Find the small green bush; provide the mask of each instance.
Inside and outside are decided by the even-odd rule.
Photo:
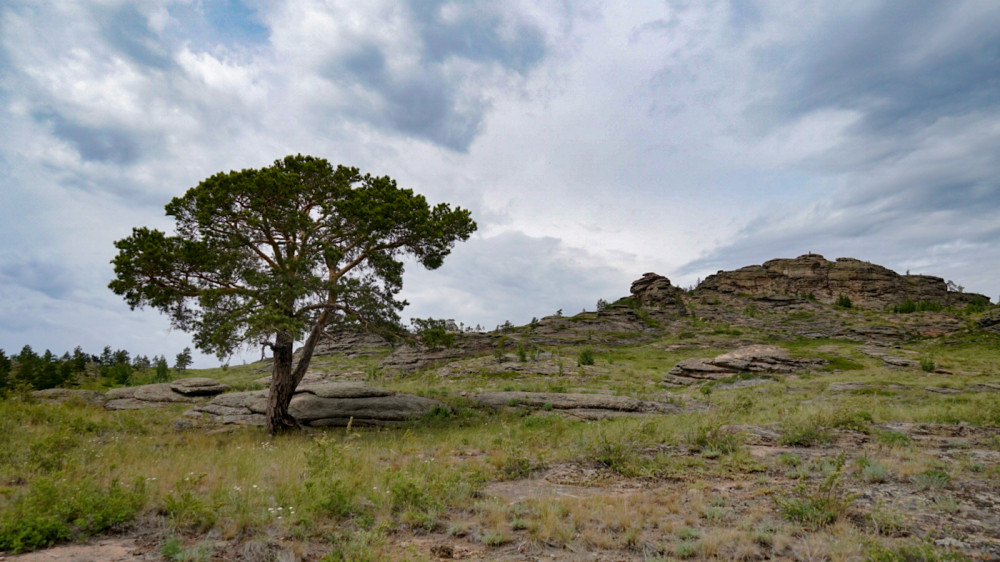
[[[835,304],[838,307],[850,309],[853,305],[849,297],[842,294],[837,297]]]
[[[594,352],[590,347],[586,347],[581,350],[578,356],[578,366],[593,365],[595,364]]]
[[[935,362],[930,357],[925,357],[920,360],[920,365],[922,370],[926,372],[933,372],[936,368]]]
[[[144,504],[146,496],[145,482],[139,478],[129,488],[114,480],[104,486],[88,478],[71,482],[60,478],[42,477],[10,499],[0,514],[0,550],[16,553],[48,546],[61,542],[82,539],[105,531],[116,525],[130,521]]]

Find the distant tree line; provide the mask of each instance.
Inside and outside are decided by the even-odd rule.
[[[0,348],[0,398],[15,389],[32,390],[78,386],[82,384],[89,386],[121,386],[143,382],[165,382],[170,380],[170,368],[164,355],[150,357],[143,355],[132,356],[127,350],[105,347],[99,355],[85,353],[79,345],[72,351],[58,356],[48,350],[39,355],[30,345],[25,345],[19,353],[9,356]],[[191,348],[186,348],[175,357],[174,370],[179,373],[184,372],[193,362]]]

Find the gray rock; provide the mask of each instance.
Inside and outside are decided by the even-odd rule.
[[[230,386],[219,383],[213,379],[201,377],[193,377],[173,381],[169,383],[172,390],[187,396],[213,396],[230,390]]]
[[[550,408],[560,410],[598,410],[624,412],[675,412],[680,410],[674,405],[641,400],[629,397],[598,394],[552,393],[506,391],[504,392],[486,392],[473,396],[473,401],[494,408],[510,406],[524,406],[532,408]]]
[[[289,406],[289,412],[300,424],[314,426],[345,426],[352,420],[354,425],[379,425],[396,424],[421,417],[437,407],[447,407],[439,401],[408,394],[400,394],[354,382],[332,382],[300,386],[293,396]],[[263,425],[269,392],[265,390],[222,394],[208,402],[194,407],[191,414],[208,416],[223,424]]]
[[[826,363],[823,359],[798,358],[790,356],[786,350],[777,346],[765,345],[749,345],[710,359],[691,358],[680,361],[665,375],[664,381],[671,384],[689,384],[694,382],[727,378],[740,373],[791,373],[818,367]]]

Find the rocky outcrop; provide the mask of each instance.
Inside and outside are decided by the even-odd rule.
[[[457,333],[453,343],[450,347],[436,348],[428,348],[421,346],[405,345],[396,348],[380,365],[383,369],[397,370],[408,372],[436,365],[453,360],[492,352],[494,343],[493,338],[486,334],[475,332],[470,333]]]
[[[995,333],[1000,334],[1000,308],[988,312],[978,321],[978,325],[981,329]]]
[[[818,367],[827,362],[821,359],[798,358],[790,356],[782,347],[767,345],[749,345],[710,359],[694,358],[679,361],[665,376],[663,381],[671,384],[684,385],[702,381],[708,381],[726,378],[743,373],[790,373]]]
[[[632,397],[597,394],[557,393],[505,391],[503,392],[485,392],[472,397],[473,401],[482,405],[497,409],[505,407],[525,407],[533,409],[549,409],[586,419],[598,419],[630,414],[649,413],[675,413],[681,410],[675,405],[636,399]]]
[[[675,312],[682,315],[687,313],[683,298],[684,291],[677,287],[673,286],[668,278],[654,273],[645,273],[642,277],[631,284],[630,293],[643,307],[652,308]]]
[[[369,426],[397,424],[423,416],[436,408],[447,408],[444,404],[436,400],[381,389],[354,382],[329,382],[301,385],[295,392],[289,406],[289,412],[300,424],[310,426],[345,426],[349,424]],[[196,418],[208,417],[217,422],[225,424],[264,425],[268,394],[267,390],[223,394],[206,403],[196,406],[185,415]]]
[[[213,396],[227,391],[230,387],[208,378],[194,377],[169,382],[129,387],[114,388],[105,393],[105,408],[111,410],[122,410],[161,407],[169,404],[180,403],[193,403],[204,397]]]
[[[711,292],[757,296],[780,294],[814,298],[820,302],[835,303],[840,296],[847,296],[856,307],[871,309],[880,309],[910,301],[916,302],[927,301],[949,306],[963,306],[978,299],[988,300],[986,296],[949,290],[943,278],[924,275],[901,275],[887,268],[852,258],[839,258],[832,262],[817,254],[806,254],[793,259],[774,259],[759,265],[748,266],[734,271],[720,271],[704,280],[697,288],[697,292]]]
[[[314,356],[330,355],[336,353],[342,353],[350,357],[368,355],[378,353],[390,346],[389,342],[380,335],[357,330],[339,330],[322,334],[313,352]],[[294,353],[296,360],[301,356],[301,348]]]

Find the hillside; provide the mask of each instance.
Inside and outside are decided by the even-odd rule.
[[[575,316],[554,315],[487,333],[457,332],[424,340],[436,345],[408,347],[357,334],[336,334],[324,343],[293,403],[293,413],[308,426],[302,433],[270,440],[260,426],[269,362],[191,372],[189,380],[96,393],[64,390],[7,398],[0,405],[0,551],[17,552],[69,541],[95,559],[312,560],[765,560],[948,560],[1000,558],[1000,309],[936,277],[903,275],[849,257],[832,261],[812,254],[712,275],[690,292],[648,273],[630,285],[629,295]]]

